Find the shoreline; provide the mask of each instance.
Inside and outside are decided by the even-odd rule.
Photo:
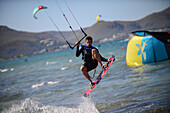
[[[44,54],[55,52],[66,50],[71,48],[68,47],[66,48],[57,49],[53,51],[51,51],[40,53],[34,53],[30,55],[19,57],[21,56],[16,57],[18,56],[14,56],[13,58],[5,58],[7,59],[3,58],[0,58],[0,63],[3,62],[7,61],[14,60],[22,58],[27,58],[27,57],[39,55]],[[102,40],[100,40],[95,42],[94,44],[100,44],[109,42],[114,41],[125,39],[129,39],[127,38],[115,38],[117,39],[110,38],[106,38]]]

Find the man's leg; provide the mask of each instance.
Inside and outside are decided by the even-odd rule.
[[[91,84],[92,82],[92,80],[91,80],[89,75],[87,71],[87,69],[83,64],[80,69],[81,70],[83,75],[88,79]]]
[[[92,49],[92,59],[96,59],[99,63],[102,68],[102,64],[100,55],[96,49]]]

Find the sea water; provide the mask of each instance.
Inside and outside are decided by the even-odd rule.
[[[103,57],[108,58],[114,54],[117,59],[113,63],[108,71],[104,77],[88,97],[83,97],[83,95],[88,88],[89,84],[88,80],[83,76],[80,70],[82,63],[81,57],[76,57],[75,54],[76,49],[72,50],[70,49],[51,53],[33,56],[19,59],[2,62],[0,62],[0,112],[5,113],[96,113],[103,112],[107,113],[132,112],[140,113],[147,112],[170,112],[170,65],[170,60],[154,63],[146,64],[141,66],[135,67],[127,67],[125,57],[126,59],[126,48],[122,50],[122,47],[126,47],[128,43],[126,39],[124,40],[119,40],[100,44],[99,51]],[[95,79],[102,69],[98,66]],[[90,75],[92,75],[94,71],[90,71]],[[99,43],[94,46],[98,47]]]

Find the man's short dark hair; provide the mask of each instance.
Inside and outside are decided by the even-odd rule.
[[[92,43],[93,41],[93,40],[91,36],[86,37],[86,40],[91,40]]]

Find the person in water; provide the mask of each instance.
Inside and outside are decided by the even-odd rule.
[[[92,37],[88,36],[85,41],[86,43],[86,45],[81,45],[81,47],[79,47],[80,43],[81,42],[76,42],[77,47],[76,52],[76,57],[79,57],[82,52],[82,59],[84,62],[80,69],[81,70],[83,75],[88,79],[92,86],[93,85],[96,83],[93,83],[88,73],[90,71],[94,69],[98,66],[98,61],[102,69],[106,68],[105,67],[102,63],[101,61],[107,62],[109,60],[104,58],[100,55],[100,54],[97,48],[93,47],[92,45],[93,41]]]

